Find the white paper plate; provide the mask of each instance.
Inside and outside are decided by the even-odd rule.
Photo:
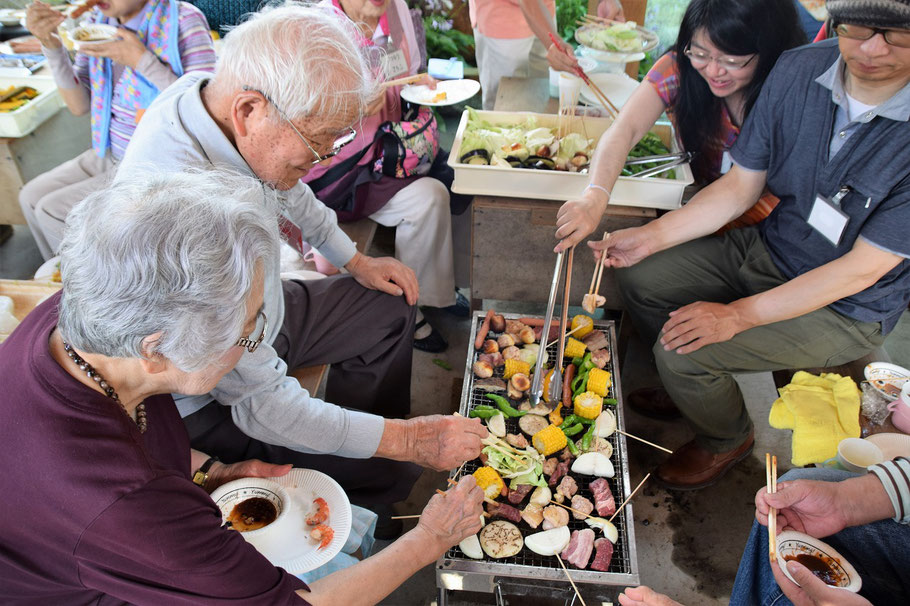
[[[53,276],[55,272],[59,270],[60,256],[55,256],[42,264],[36,271],[34,275],[34,280],[49,281],[53,281]]]
[[[404,87],[401,91],[401,97],[409,102],[426,106],[445,106],[459,103],[471,98],[480,90],[480,83],[474,80],[463,79],[457,80],[438,81],[436,89],[431,89],[425,85],[411,85]],[[432,100],[442,92],[446,93],[446,99],[435,102]]]
[[[348,538],[352,523],[351,506],[345,493],[338,483],[325,474],[314,470],[294,468],[286,476],[266,478],[281,486],[287,491],[292,503],[290,512],[296,519],[282,521],[282,537],[269,537],[266,543],[256,547],[271,563],[293,574],[308,572],[326,563],[339,553]],[[306,525],[306,517],[314,511],[313,500],[320,496],[328,503],[330,514],[327,523],[335,532],[331,542],[325,549],[318,549],[318,543],[310,537],[311,526]],[[213,498],[222,498],[218,488],[213,494]]]
[[[606,28],[606,25],[596,24],[586,24],[576,29],[575,38],[579,45],[582,55],[591,57],[599,61],[610,63],[625,63],[643,60],[646,53],[656,48],[659,43],[659,39],[656,33],[638,26],[636,28],[641,38],[643,47],[641,52],[621,52],[602,50],[588,46],[580,39],[579,33],[583,39],[587,32]]]
[[[899,382],[893,385],[896,391],[893,393],[886,391],[884,384],[880,383],[882,381],[898,379],[910,379],[910,370],[894,364],[882,362],[874,362],[866,365],[864,369],[864,375],[869,384],[884,397],[890,401],[895,400],[899,395],[903,383]]]
[[[85,24],[76,28],[69,33],[70,38],[73,42],[74,49],[78,51],[81,48],[112,41],[118,37],[118,28],[104,24]],[[79,40],[78,37],[85,34],[88,34],[97,39],[87,40]]]
[[[639,83],[624,73],[600,73],[589,74],[590,79],[618,109],[622,108],[632,94],[638,87]],[[600,102],[590,87],[586,84],[582,84],[580,95],[581,99],[590,105],[601,106]]]
[[[899,456],[910,457],[910,435],[901,433],[880,433],[871,435],[864,439],[879,447],[886,461],[891,460]]]
[[[862,580],[853,566],[831,546],[818,539],[796,531],[783,531],[777,537],[777,555],[778,563],[784,573],[790,580],[798,585],[791,576],[786,566],[785,556],[803,553],[820,557],[834,569],[842,579],[842,584],[838,587],[855,593],[861,589]]]

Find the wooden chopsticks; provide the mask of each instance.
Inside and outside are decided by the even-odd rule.
[[[636,487],[622,503],[617,509],[613,515],[609,518],[608,522],[612,523],[612,520],[618,516],[621,511],[625,506],[632,498],[641,488],[645,482],[649,479],[651,473],[649,472],[639,483]]]
[[[607,250],[603,249],[599,260],[594,269],[590,286],[587,294],[583,297],[582,308],[589,313],[593,314],[598,306],[599,308],[603,303],[598,300],[600,286],[604,268],[604,262],[606,258]],[[602,241],[609,237],[609,232],[605,232]]]
[[[614,119],[618,116],[619,111],[616,107],[597,86],[593,83],[589,77],[579,65],[574,71],[576,75],[582,79],[585,84],[589,87],[607,111],[611,114]],[[565,55],[570,55],[552,32],[548,35],[555,46],[561,50]]]
[[[414,75],[402,77],[387,81],[381,84],[381,88],[385,89],[393,86],[413,84],[426,76],[426,73],[419,73]]]
[[[768,513],[769,556],[769,559],[772,564],[777,561],[776,538],[777,532],[777,510],[771,506]],[[777,492],[777,457],[766,453],[766,469],[767,491],[770,495]]]
[[[572,578],[559,553],[556,554],[556,556],[565,573],[579,600],[582,606],[587,606]]]
[[[658,445],[654,443],[634,435],[626,432],[617,428],[615,431],[620,434],[632,439],[639,441],[669,454],[673,454],[673,451],[664,447]]]

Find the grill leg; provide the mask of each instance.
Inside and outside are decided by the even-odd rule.
[[[439,587],[438,589],[437,602],[437,606],[448,606],[448,590],[443,587]]]
[[[501,583],[497,582],[494,588],[494,594],[496,602],[496,606],[507,606],[507,603],[504,597],[502,592],[502,588]]]

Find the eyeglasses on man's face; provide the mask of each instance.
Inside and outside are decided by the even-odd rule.
[[[860,40],[868,40],[878,33],[882,34],[885,42],[893,46],[904,48],[910,48],[910,30],[904,30],[877,28],[843,23],[836,23],[834,26],[834,31],[838,37]]]
[[[297,135],[304,143],[314,156],[313,165],[316,165],[337,155],[343,147],[354,141],[357,134],[355,130],[351,127],[347,127],[348,132],[335,140],[331,151],[325,154],[319,154],[305,137],[280,107],[275,104],[268,95],[257,89],[244,85],[243,90],[260,94],[269,103],[273,106],[283,120],[288,123]]]
[[[705,52],[688,47],[683,51],[689,59],[692,65],[697,69],[703,68],[713,61],[720,67],[728,71],[735,72],[743,69],[759,55],[755,54],[746,59],[736,59],[732,57],[716,57]]]
[[[257,329],[261,325],[261,331],[256,339],[251,336],[256,333],[256,327],[249,337],[242,337],[237,341],[236,346],[246,348],[248,352],[253,353],[265,338],[268,327],[267,318],[263,311],[261,310],[257,313],[256,324]]]

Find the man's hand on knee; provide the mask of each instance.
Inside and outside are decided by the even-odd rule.
[[[666,351],[674,350],[679,354],[687,354],[695,351],[706,345],[728,341],[737,334],[751,327],[746,323],[734,304],[711,303],[700,301],[670,312],[670,319],[663,325],[660,341]]]
[[[418,282],[414,271],[394,258],[388,257],[374,258],[358,253],[344,266],[349,272],[362,286],[396,296],[403,295],[410,306],[417,303],[419,292]]]

